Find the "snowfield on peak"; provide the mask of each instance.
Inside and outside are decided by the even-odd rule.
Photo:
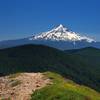
[[[69,29],[65,27],[61,24],[59,26],[54,28],[51,30],[47,32],[45,32],[35,35],[28,39],[31,40],[44,40],[59,41],[74,41],[72,42],[79,41],[84,41],[88,42],[92,43],[90,42],[95,42],[95,40],[91,38],[85,37],[87,36],[82,36],[75,32],[70,31]]]
[[[99,41],[95,41],[95,40],[89,37],[83,35],[83,36],[80,34],[76,32],[74,32],[72,31],[60,24],[60,25],[56,27],[51,30],[46,32],[42,32],[39,34],[35,34],[29,37],[24,38],[20,39],[13,40],[3,41],[0,42],[0,49],[13,47],[27,44],[45,45],[51,47],[56,48],[61,50],[76,49],[87,47],[91,47],[100,48],[100,43]]]

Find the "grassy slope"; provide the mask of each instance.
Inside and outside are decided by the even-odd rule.
[[[0,75],[7,74],[18,72],[35,72],[42,71],[40,72],[49,71],[56,72],[66,77],[75,81],[75,82],[89,86],[99,91],[100,91],[100,60],[99,62],[100,56],[100,50],[98,50],[98,55],[94,48],[94,50],[93,50],[90,57],[90,53],[87,57],[86,55],[74,54],[69,53],[69,54],[63,52],[56,49],[45,46],[39,45],[26,45],[24,46],[20,46],[18,47],[1,50],[0,51]],[[88,52],[91,52],[91,48],[90,51],[88,48]],[[95,56],[95,54],[97,55],[99,56]],[[86,51],[85,53],[82,54],[86,54]],[[93,53],[93,57],[92,55]],[[94,61],[95,60],[97,61]]]
[[[79,85],[70,80],[65,79],[61,76],[59,74],[48,72],[44,73],[46,76],[50,78],[53,82],[53,84],[48,86],[36,91],[32,94],[32,99],[30,100],[100,100],[100,94],[93,90],[89,88],[82,85]]]

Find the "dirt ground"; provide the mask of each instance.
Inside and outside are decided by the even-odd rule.
[[[48,79],[41,73],[18,73],[20,74],[15,74],[3,77],[0,77],[0,100],[9,100],[10,97],[10,100],[30,100],[31,96],[31,95],[34,91],[43,87],[50,84],[50,79]]]

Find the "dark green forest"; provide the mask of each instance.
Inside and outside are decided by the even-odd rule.
[[[89,86],[94,89],[98,91],[100,91],[100,49],[98,49],[90,47],[77,50],[63,51],[57,50],[57,49],[41,45],[24,45],[22,46],[14,47],[0,50],[0,76],[20,72],[44,72],[48,71],[55,72],[59,74],[76,82],[83,85]]]

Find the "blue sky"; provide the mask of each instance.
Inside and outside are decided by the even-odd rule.
[[[20,38],[31,36],[32,32],[33,33],[43,32],[48,30],[59,24],[62,24],[67,27],[76,32],[78,32],[84,35],[90,36],[96,39],[96,40],[100,40],[100,0],[0,0],[0,40],[4,40]]]

